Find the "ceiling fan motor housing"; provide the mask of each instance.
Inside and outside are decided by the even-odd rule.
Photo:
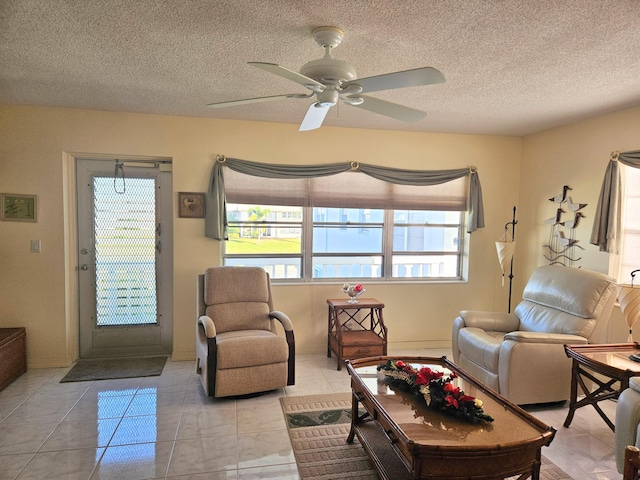
[[[301,68],[299,73],[325,84],[332,84],[336,85],[354,80],[358,77],[354,67],[343,61],[335,59],[329,56],[325,56],[324,58],[308,62]]]

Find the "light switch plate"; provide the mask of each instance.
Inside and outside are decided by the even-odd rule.
[[[41,249],[41,241],[39,240],[31,240],[31,252],[34,253],[40,253]]]

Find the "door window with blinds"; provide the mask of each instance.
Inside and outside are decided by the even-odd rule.
[[[411,186],[392,184],[355,172],[308,179],[273,179],[242,174],[230,170],[225,173],[225,189],[227,200],[228,239],[224,249],[224,265],[259,266],[266,269],[274,279],[302,279],[313,280],[363,278],[397,280],[420,279],[461,279],[464,236],[464,223],[468,185],[466,178],[434,186]]]

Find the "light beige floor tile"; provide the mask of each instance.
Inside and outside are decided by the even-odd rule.
[[[142,443],[162,442],[175,440],[178,427],[181,417],[181,413],[173,413],[160,416],[152,415],[122,418],[110,442],[110,446],[119,445],[126,445]]]
[[[182,415],[177,434],[178,439],[235,435],[237,433],[236,422],[236,410],[234,405],[227,408],[205,409],[194,411],[185,411]]]
[[[280,480],[299,480],[300,478],[297,467],[295,463],[289,464],[258,467],[253,468],[241,469],[238,470],[238,480],[265,480],[269,479]]]
[[[0,426],[0,455],[31,453],[36,453],[57,426],[57,423],[27,424],[10,424],[5,421]]]
[[[238,469],[270,465],[289,464],[295,462],[293,452],[287,430],[281,430],[279,431],[273,431],[238,435]]]
[[[33,456],[35,454],[18,454],[14,455],[0,455],[0,480],[14,480],[20,472],[27,464]]]
[[[237,405],[237,430],[238,434],[261,432],[277,430],[282,430],[285,424],[284,417],[280,404],[274,403],[251,404],[247,403]]]
[[[176,440],[167,475],[172,476],[213,472],[228,470],[236,471],[237,467],[237,438],[234,434],[229,436],[209,437],[192,439]]]
[[[91,477],[92,480],[135,480],[165,477],[174,442],[159,442],[154,443],[107,447],[94,473]]]
[[[123,416],[134,397],[126,395],[124,396],[105,396],[95,399],[90,397],[80,399],[69,412],[64,419],[64,421],[76,421],[95,420],[107,418],[119,418]]]
[[[78,422],[62,422],[49,437],[39,451],[50,451],[89,448],[106,447],[109,443],[120,421],[119,417],[106,419]]]
[[[37,453],[30,461],[18,477],[18,480],[69,480],[88,479],[101,456],[104,450],[103,448],[93,449],[67,450],[52,452]]]

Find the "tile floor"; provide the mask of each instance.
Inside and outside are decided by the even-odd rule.
[[[162,375],[157,377],[74,383],[58,383],[70,368],[30,370],[0,393],[0,480],[11,479],[93,479],[153,479],[160,478],[226,480],[257,479],[297,479],[298,475],[278,397],[349,391],[349,379],[345,369],[337,372],[335,358],[329,359],[323,354],[297,355],[297,385],[256,398],[243,400],[212,400],[204,396],[192,362],[167,362]],[[556,427],[558,432],[550,447],[543,448],[543,454],[577,479],[620,480],[613,458],[613,434],[591,407],[578,410],[570,429],[562,426],[567,409],[561,407],[530,411],[541,420]],[[415,354],[440,356],[449,352],[439,350],[390,352],[393,354]],[[615,403],[606,401],[603,406],[610,416],[615,414]]]

